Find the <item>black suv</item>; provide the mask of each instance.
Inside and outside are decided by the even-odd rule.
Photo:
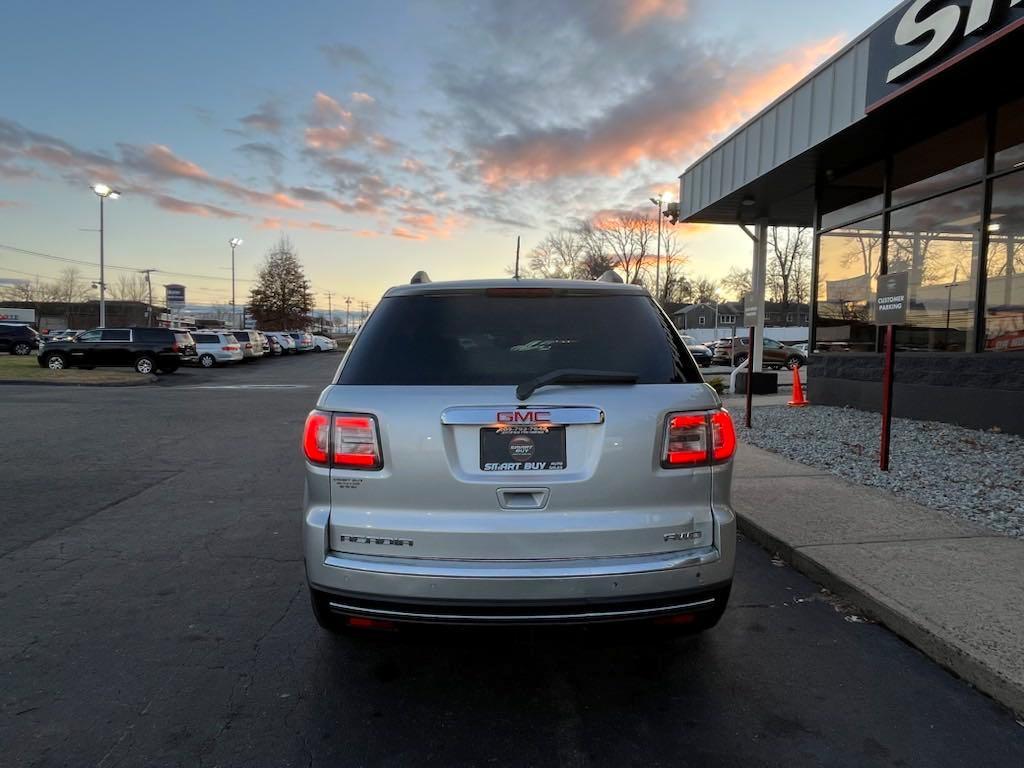
[[[34,350],[39,348],[39,333],[26,324],[16,323],[0,323],[0,351],[6,352],[16,355],[28,355]]]
[[[178,329],[141,327],[137,328],[112,328],[94,329],[80,334],[73,339],[44,344],[38,360],[40,366],[58,370],[70,367],[89,368],[100,366],[123,366],[132,367],[140,373],[149,374],[157,370],[164,373],[173,373],[184,360],[194,358],[196,353],[193,339],[188,331]]]

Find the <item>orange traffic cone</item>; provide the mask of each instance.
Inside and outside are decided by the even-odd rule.
[[[799,366],[792,368],[793,374],[793,399],[787,404],[792,407],[804,407],[810,405],[805,397],[799,373]]]

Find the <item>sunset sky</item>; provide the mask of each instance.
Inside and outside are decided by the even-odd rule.
[[[659,190],[678,192],[677,176],[700,154],[894,6],[894,0],[485,0],[474,2],[182,2],[163,4],[105,1],[11,3],[0,28],[0,245],[98,263],[97,201],[88,184],[104,180],[124,193],[107,207],[107,263],[121,267],[160,269],[153,282],[186,284],[191,302],[226,302],[230,295],[228,238],[244,237],[238,256],[239,293],[244,295],[266,250],[281,233],[289,233],[324,308],[324,291],[373,303],[386,288],[425,268],[435,280],[502,275],[514,257],[516,234],[527,252],[547,231],[607,209],[636,208]],[[749,240],[733,228],[681,229],[691,275],[721,276],[733,265],[750,265]],[[67,263],[0,248],[0,279],[54,278]],[[89,279],[98,278],[98,267],[78,265]]]

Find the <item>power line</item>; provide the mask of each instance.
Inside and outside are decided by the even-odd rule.
[[[0,248],[25,255],[67,263],[98,267],[98,263],[38,252],[5,244],[0,244]],[[177,272],[160,269],[155,269],[154,271],[171,276],[211,280],[230,281],[230,277],[217,276]],[[106,268],[135,272],[139,271],[137,267],[130,267],[108,264]],[[255,280],[240,278],[236,279],[241,282],[255,283]]]

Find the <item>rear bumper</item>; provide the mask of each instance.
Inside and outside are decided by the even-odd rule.
[[[308,508],[304,525],[305,563],[309,586],[327,595],[330,608],[341,613],[416,622],[476,624],[541,623],[581,623],[643,619],[667,614],[715,610],[725,598],[733,577],[735,558],[735,517],[729,512],[717,511],[714,546],[685,551],[626,557],[533,561],[464,561],[346,554],[327,550],[328,509]]]

